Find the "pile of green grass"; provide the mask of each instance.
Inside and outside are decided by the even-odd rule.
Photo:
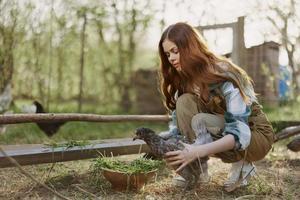
[[[100,171],[104,169],[108,169],[113,171],[120,172],[125,174],[129,174],[146,173],[155,170],[159,169],[163,164],[164,163],[163,161],[147,159],[141,157],[134,160],[130,162],[122,161],[121,161],[114,157],[100,157],[96,159],[94,164],[93,165],[94,170],[96,171]]]
[[[88,141],[83,140],[81,141],[72,140],[62,143],[57,143],[53,141],[49,142],[51,143],[47,143],[44,145],[54,148],[65,147],[66,149],[74,147],[83,147],[90,144]]]

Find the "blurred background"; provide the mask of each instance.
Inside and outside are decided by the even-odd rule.
[[[159,59],[157,47],[161,33],[169,25],[180,21],[187,22],[198,29],[204,36],[209,46],[215,53],[228,57],[247,71],[254,81],[255,89],[264,108],[271,120],[299,120],[300,62],[300,0],[294,0],[251,0],[247,1],[231,0],[177,0],[169,1],[147,0],[120,0],[0,0],[0,113],[29,113],[33,100],[39,101],[47,112],[70,113],[123,114],[167,114],[162,102],[162,96],[159,91],[159,82],[157,74],[159,67]],[[134,127],[145,124],[134,123],[108,124],[77,122],[69,122],[63,126],[53,138],[58,141],[72,139],[95,139],[130,136]],[[42,143],[48,138],[33,124],[7,125],[0,135],[0,144],[23,143]],[[167,124],[149,124],[148,125],[160,130],[167,129]]]

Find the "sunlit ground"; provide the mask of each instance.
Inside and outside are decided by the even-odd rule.
[[[246,187],[238,189],[231,193],[225,192],[222,186],[231,165],[222,163],[219,159],[212,158],[209,161],[209,169],[212,179],[210,183],[203,185],[198,185],[196,189],[186,193],[183,199],[300,199],[300,193],[299,189],[300,179],[300,164],[299,153],[293,153],[287,150],[283,144],[275,145],[273,151],[268,154],[267,158],[256,163],[258,173],[251,179],[250,184]],[[182,188],[175,188],[171,183],[174,173],[168,169],[160,170],[155,179],[148,184],[139,192],[117,192],[112,190],[110,185],[100,173],[95,176],[92,169],[93,160],[84,160],[80,161],[53,164],[45,164],[34,166],[29,166],[23,167],[40,181],[48,185],[64,195],[72,199],[92,199],[97,196],[103,199],[181,199]],[[53,199],[55,196],[23,175],[15,168],[0,169],[0,199]],[[133,155],[122,157],[128,160],[135,158],[140,155]]]

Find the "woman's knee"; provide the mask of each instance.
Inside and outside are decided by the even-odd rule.
[[[199,113],[195,115],[194,115],[191,121],[191,125],[193,128],[194,129],[199,129],[199,127],[204,125],[210,133],[216,135],[220,133],[224,127],[224,118],[219,116],[207,113]]]
[[[205,113],[199,113],[197,114],[192,117],[192,122],[191,120],[192,127],[197,126],[197,124],[202,124],[206,125],[206,121],[205,121],[207,117],[206,118],[207,114]]]
[[[193,108],[197,110],[197,106],[196,97],[192,94],[184,93],[186,94],[183,94],[177,99],[176,104],[176,110],[177,110],[181,111],[182,109],[189,108]]]

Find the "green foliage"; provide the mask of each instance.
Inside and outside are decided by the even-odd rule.
[[[117,107],[123,92],[123,84],[128,84],[132,70],[141,67],[152,67],[156,65],[151,58],[139,59],[144,57],[145,48],[141,42],[155,13],[150,0],[142,1],[110,2],[112,1],[82,3],[78,1],[59,1],[52,5],[43,1],[40,6],[30,0],[22,4],[15,1],[5,1],[3,9],[0,13],[0,21],[7,20],[0,27],[7,35],[11,41],[18,41],[14,46],[13,76],[14,94],[15,98],[39,99],[44,103],[49,101],[54,102],[59,102],[63,100],[76,100],[79,92],[80,72],[79,62],[80,54],[80,40],[82,16],[87,15],[86,37],[84,53],[85,57],[83,76],[83,102],[96,102],[104,106],[113,106]],[[15,10],[18,14],[18,19],[16,25],[6,17],[10,10]],[[3,56],[9,56],[7,52],[0,48],[0,64]],[[13,25],[15,32],[9,34]]]
[[[146,173],[151,171],[156,170],[162,166],[163,162],[163,161],[147,159],[143,158],[138,158],[130,162],[121,161],[114,157],[103,157],[101,156],[95,160],[95,162],[93,165],[94,170],[97,171],[105,169],[107,169],[127,174],[129,174]]]
[[[276,106],[272,106],[264,105],[264,106],[263,110],[266,112],[268,117],[270,121],[280,120],[284,120],[289,121],[287,120],[294,121],[300,121],[300,117],[299,102],[291,102],[288,104],[284,105],[280,107]]]

